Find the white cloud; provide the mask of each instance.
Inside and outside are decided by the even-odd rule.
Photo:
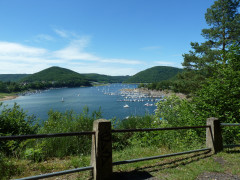
[[[9,56],[7,55],[14,56],[39,56],[44,54],[47,53],[47,50],[42,48],[38,48],[22,45],[17,43],[5,42],[0,42],[0,55],[3,56]]]
[[[0,69],[0,74],[30,74],[35,73],[41,70],[45,69],[49,67],[48,64],[43,63],[39,63],[35,64],[36,63],[31,63],[13,62],[2,62],[0,59],[1,64]]]
[[[64,48],[57,51],[53,52],[53,55],[54,57],[66,60],[74,60],[93,61],[105,63],[113,63],[126,64],[133,65],[140,64],[143,62],[136,60],[121,59],[113,58],[104,58],[94,55],[96,54],[86,52],[85,49],[88,45],[90,41],[89,37],[82,37],[82,38],[74,40],[72,40],[68,46]]]
[[[113,58],[104,58],[87,51],[86,50],[90,42],[90,38],[86,36],[71,40],[67,46],[59,50],[53,51],[47,49],[24,45],[19,43],[9,42],[0,42],[0,73],[32,73],[37,72],[45,68],[52,66],[59,66],[66,67],[72,69],[76,69],[79,65],[81,68],[76,72],[83,73],[98,73],[112,75],[128,75],[136,73],[136,68],[133,66],[143,64],[143,62],[138,60],[134,60]],[[124,66],[129,64],[129,67]]]
[[[41,48],[39,48],[28,46],[23,45],[18,43],[6,42],[0,42],[0,59],[1,65],[4,63],[10,63],[10,62],[18,64],[22,63],[23,64],[28,65],[26,64],[31,64],[33,65],[37,63],[51,64],[56,63],[62,63],[62,61],[58,59],[54,58],[49,58],[49,56],[50,52],[48,50]]]
[[[88,46],[89,42],[89,38],[87,37],[83,37],[81,38],[76,40],[72,40],[68,46],[62,49],[55,51],[52,53],[53,57],[60,58],[58,59],[71,60],[83,60],[98,61],[100,58],[90,53],[88,53],[84,51],[87,46]]]

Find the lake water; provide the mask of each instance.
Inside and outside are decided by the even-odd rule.
[[[159,99],[149,97],[138,94],[129,93],[128,91],[119,91],[125,88],[129,89],[133,89],[137,87],[137,85],[129,84],[112,84],[104,86],[89,87],[71,88],[66,88],[45,90],[40,93],[31,94],[19,97],[13,100],[5,101],[4,100],[4,104],[8,104],[9,107],[12,107],[15,102],[20,105],[23,110],[27,111],[29,115],[33,114],[42,121],[47,120],[48,116],[48,111],[51,109],[63,112],[67,110],[72,110],[77,113],[82,112],[84,107],[87,106],[90,112],[97,110],[101,107],[102,115],[104,119],[111,119],[115,117],[119,119],[123,119],[129,116],[134,115],[143,115],[146,113],[152,114],[156,108],[155,104]],[[130,107],[126,107],[127,104]]]

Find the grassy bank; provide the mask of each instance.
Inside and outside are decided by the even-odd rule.
[[[0,93],[0,101],[2,101],[14,99],[18,97],[16,94],[17,93]]]
[[[159,179],[168,179],[172,180],[181,179],[199,179],[203,176],[208,176],[213,178],[217,176],[227,177],[227,179],[233,179],[234,175],[240,177],[240,148],[233,149],[226,149],[222,152],[212,156],[210,153],[198,153],[175,157],[161,159],[141,162],[123,165],[114,166],[113,171],[115,176],[134,179],[138,176],[143,177],[149,177],[153,176]],[[29,160],[21,160],[11,159],[8,161],[12,163],[11,169],[12,167],[16,173],[12,178],[17,178],[47,173],[77,168],[78,167],[89,166],[90,162],[90,156],[70,156],[62,158],[51,158],[45,161],[37,163]],[[130,147],[132,148],[127,148],[121,151],[113,152],[113,161],[128,160],[128,159],[152,156],[162,154],[172,153],[172,151],[166,148],[150,147],[140,148],[142,147]],[[76,173],[48,179],[88,179],[92,177],[90,171],[85,171],[87,172]]]

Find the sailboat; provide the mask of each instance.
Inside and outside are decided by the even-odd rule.
[[[125,108],[129,108],[129,105],[125,104],[127,105],[122,106]]]
[[[64,102],[63,96],[61,101]]]

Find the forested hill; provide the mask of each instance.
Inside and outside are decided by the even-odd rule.
[[[20,80],[23,82],[31,83],[32,82],[40,82],[45,83],[50,82],[53,84],[59,84],[59,86],[63,86],[65,85],[70,87],[75,86],[89,86],[90,84],[88,80],[82,75],[78,73],[71,70],[65,68],[55,67],[51,67],[46,69],[28,76]]]
[[[32,74],[0,74],[0,81],[5,82],[19,82],[17,81],[24,82],[33,82],[52,81],[56,81],[56,77],[59,77],[58,73],[59,74],[63,74],[60,76],[65,76],[67,72],[67,78],[69,78],[69,73],[70,74],[73,74],[70,76],[71,78],[74,73],[74,78],[76,75],[78,79],[80,77],[92,82],[107,83],[121,83],[129,79],[132,76],[111,76],[94,73],[80,74],[70,70],[62,68],[58,69],[58,67],[53,67],[42,71],[37,74],[38,73]]]
[[[43,87],[48,86],[54,86],[58,87],[65,86],[69,87],[82,86],[89,86],[90,82],[109,83],[120,83],[124,82],[131,83],[148,83],[157,82],[169,79],[175,76],[177,73],[182,72],[182,69],[172,67],[162,66],[158,66],[147,69],[138,73],[133,76],[112,76],[97,74],[96,73],[80,74],[71,70],[64,68],[54,66],[33,74],[0,74],[0,81],[6,82],[9,81],[16,82],[37,83],[44,83]]]
[[[0,74],[0,81],[5,82],[10,82],[8,81],[12,82],[16,82],[24,78],[25,77],[29,76],[29,74]]]
[[[129,78],[126,82],[129,83],[146,83],[159,82],[161,81],[170,79],[177,75],[179,73],[183,71],[183,69],[173,67],[165,66],[157,66],[150,68],[140,72]]]
[[[88,74],[81,74],[83,75],[90,81],[92,81],[102,83],[121,83],[129,79],[131,77],[129,76],[113,76],[103,75],[94,73],[90,73]]]

